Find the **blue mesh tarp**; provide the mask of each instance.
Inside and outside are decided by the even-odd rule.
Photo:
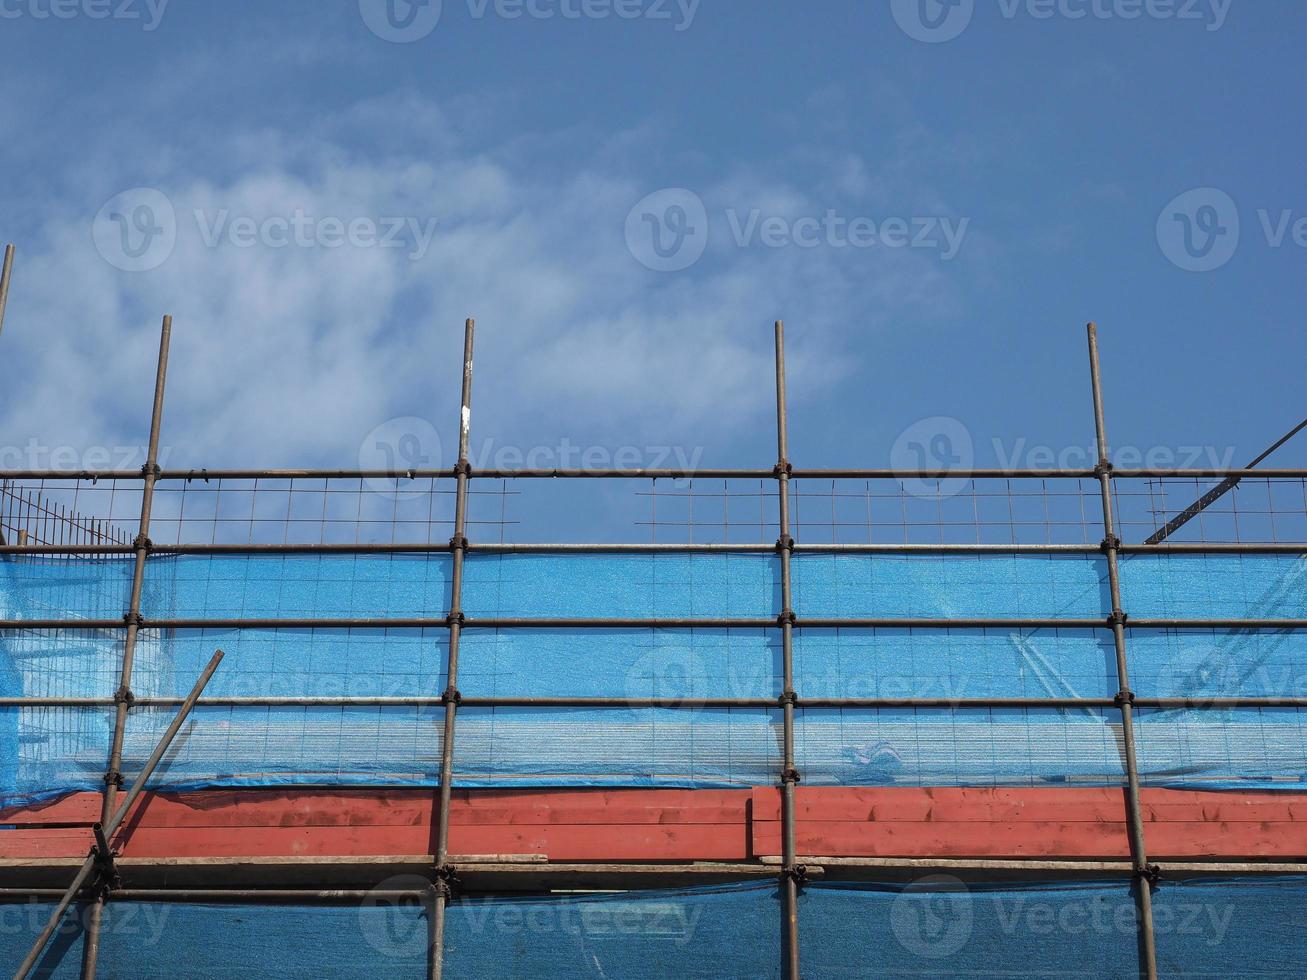
[[[929,976],[1137,978],[1139,973],[1134,903],[1128,882],[967,885],[947,875],[932,875],[904,885],[810,883],[799,894],[799,933],[803,976],[812,978],[911,977]],[[606,894],[456,900],[446,921],[445,974],[462,978],[533,977],[623,978],[702,977],[752,978],[780,976],[780,910],[774,881],[751,884]],[[421,904],[378,899],[347,907],[193,905],[110,902],[105,912],[100,963],[104,976],[425,977],[429,927]],[[1152,895],[1160,972],[1167,977],[1301,977],[1307,950],[1300,925],[1307,908],[1307,883],[1301,878],[1164,882]],[[0,904],[0,973],[12,973],[43,924],[50,904]],[[37,977],[77,977],[80,963],[83,912],[75,910],[65,920],[39,966]]]
[[[775,698],[780,692],[780,647],[776,629],[734,629],[466,630],[461,649],[459,687],[466,696],[564,696],[657,699],[662,708],[467,708],[460,713],[454,775],[465,786],[597,785],[744,786],[775,782],[780,756],[779,711],[704,708],[700,701],[716,697]],[[944,785],[1114,784],[1122,778],[1119,714],[1111,709],[801,709],[796,728],[798,758],[807,784]],[[1105,629],[798,629],[795,641],[796,688],[809,697],[1111,697],[1117,688],[1113,648]],[[154,779],[156,785],[431,784],[439,771],[441,708],[212,706],[199,711]],[[132,689],[140,696],[182,696],[217,646],[229,654],[208,690],[212,696],[438,696],[446,685],[447,630],[145,630],[138,643]],[[661,555],[472,555],[467,564],[463,604],[469,616],[771,617],[780,606],[777,559],[759,554]],[[794,601],[800,616],[1106,617],[1106,566],[1100,556],[969,556],[799,555],[794,562]],[[149,618],[444,616],[449,600],[449,556],[439,555],[154,556],[148,564],[143,612]],[[1175,786],[1301,787],[1307,772],[1307,719],[1293,709],[1140,712],[1138,760],[1146,784]],[[1298,679],[1307,673],[1307,632],[1133,629],[1128,637],[1133,689],[1142,696],[1303,695]],[[1133,617],[1294,617],[1307,615],[1307,563],[1297,557],[1168,555],[1123,559],[1124,603]],[[0,798],[11,801],[101,786],[111,709],[0,708]],[[122,630],[0,631],[0,695],[108,696],[117,686]],[[131,562],[122,559],[0,560],[0,612],[7,618],[118,618],[126,604]],[[124,771],[136,771],[167,724],[170,709],[134,709],[126,734]]]
[[[921,976],[1137,978],[1139,973],[1135,903],[1127,883],[1016,885],[965,885],[949,875],[932,875],[903,886],[813,884],[805,889],[799,905],[803,973],[810,977]],[[1245,878],[1220,881],[1165,881],[1152,893],[1159,974],[1177,978],[1302,977],[1307,951],[1300,923],[1307,908],[1307,881],[1300,878]]]
[[[1307,879],[1299,877],[1167,881],[1152,894],[1159,973],[1164,976],[1221,978],[1236,977],[1301,977],[1307,970],[1307,946],[1301,926],[1307,913]]]
[[[800,945],[804,976],[838,978],[929,976],[1135,978],[1140,976],[1135,920],[1135,904],[1128,883],[1096,883],[1031,886],[966,885],[952,875],[940,874],[923,877],[906,885],[815,884],[805,889],[799,905]]]

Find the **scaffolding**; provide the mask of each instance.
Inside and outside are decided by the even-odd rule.
[[[1126,480],[1306,480],[1307,469],[1127,469],[1114,467],[1106,429],[1096,328],[1087,328],[1097,459],[1093,468],[1042,470],[980,469],[805,469],[792,463],[787,424],[784,326],[775,322],[776,459],[769,467],[752,469],[604,468],[473,469],[469,459],[474,321],[465,323],[457,460],[453,468],[394,470],[166,470],[158,462],[172,317],[163,317],[146,462],[140,471],[71,472],[30,470],[0,473],[6,484],[47,480],[140,485],[137,532],[130,542],[95,532],[74,542],[23,537],[0,544],[0,558],[128,556],[133,560],[130,596],[122,615],[87,619],[33,618],[0,620],[0,631],[99,630],[123,637],[117,689],[88,696],[53,694],[0,699],[3,707],[113,707],[112,744],[106,761],[101,821],[111,828],[121,790],[124,731],[130,711],[153,707],[187,707],[186,698],[133,696],[134,672],[142,630],[437,629],[447,632],[446,689],[439,696],[227,696],[199,698],[198,705],[325,706],[366,705],[437,706],[444,712],[434,862],[424,873],[425,886],[392,891],[430,904],[429,976],[442,976],[446,908],[483,876],[522,876],[632,889],[667,880],[724,880],[774,875],[781,899],[778,948],[786,977],[801,976],[802,948],[797,897],[817,863],[826,874],[938,870],[977,876],[1090,873],[1129,879],[1137,911],[1137,939],[1141,975],[1158,976],[1151,893],[1162,875],[1188,873],[1302,874],[1307,865],[1287,863],[1158,863],[1150,859],[1140,798],[1135,711],[1141,708],[1307,707],[1306,697],[1153,697],[1132,690],[1129,670],[1129,637],[1147,631],[1197,630],[1296,631],[1307,628],[1307,618],[1132,618],[1122,592],[1119,562],[1123,555],[1204,554],[1305,554],[1304,541],[1181,542],[1127,543],[1117,535],[1115,494]],[[449,818],[460,707],[626,708],[679,707],[660,698],[527,696],[471,697],[459,693],[459,640],[468,630],[738,628],[777,631],[781,646],[781,690],[778,698],[707,698],[695,707],[779,709],[783,715],[780,772],[782,851],[776,864],[670,866],[656,862],[565,866],[507,862],[479,868],[455,866],[449,850]],[[864,859],[804,856],[796,848],[795,710],[807,708],[1047,708],[1109,710],[1119,713],[1129,862]],[[1111,637],[1118,690],[1114,697],[810,697],[795,686],[793,635],[804,627],[866,630],[884,627],[936,631],[964,628],[1104,630]],[[463,566],[470,554],[683,554],[736,552],[775,555],[780,571],[780,602],[772,617],[475,617],[463,611]],[[855,555],[1095,555],[1106,561],[1111,609],[1106,618],[861,617],[819,618],[796,615],[791,568],[793,556],[805,553]],[[163,556],[231,554],[385,554],[450,554],[452,576],[445,615],[429,617],[146,618],[141,592],[147,564]],[[469,540],[468,503],[476,482],[519,480],[691,480],[758,481],[760,506],[775,490],[777,513],[757,525],[779,529],[775,542],[576,543],[515,544],[496,541]],[[792,487],[799,481],[863,480],[866,485],[943,479],[1086,483],[1097,489],[1102,540],[1084,543],[967,542],[804,542],[792,534]],[[152,509],[161,487],[239,481],[432,481],[454,481],[453,535],[446,541],[328,542],[217,542],[157,544],[151,539]],[[90,877],[81,898],[90,903],[82,976],[94,976],[103,904],[117,900],[350,902],[382,895],[376,890],[307,888],[273,880],[242,888],[123,888],[102,877]],[[17,888],[3,895],[52,896],[63,889]]]

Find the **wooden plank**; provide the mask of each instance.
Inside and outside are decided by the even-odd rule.
[[[743,829],[690,825],[674,826],[535,826],[526,828],[511,826],[450,828],[450,851],[468,853],[543,853],[553,860],[669,860],[744,859],[749,843]],[[134,832],[123,848],[124,857],[190,856],[361,855],[399,855],[425,852],[430,849],[430,831],[425,827],[294,827],[262,828],[255,834],[244,828],[210,828],[200,833],[190,829],[144,827]]]
[[[430,824],[437,796],[433,790],[308,790],[278,789],[144,794],[128,820],[140,826],[320,826],[415,825]],[[615,824],[736,823],[744,821],[750,798],[749,790],[658,791],[632,790],[502,791],[488,790],[456,792],[451,805],[451,824],[473,825],[583,823]],[[88,825],[99,817],[99,795],[77,794],[46,808],[14,808],[2,823],[28,824],[69,823]]]
[[[1110,824],[1029,822],[979,824],[968,822],[902,822],[874,825],[840,822],[809,822],[796,825],[796,847],[800,853],[849,856],[962,857],[1071,857],[1110,858],[1128,856],[1128,845],[1123,826]],[[752,848],[757,855],[780,854],[781,844],[780,822],[754,823]]]
[[[796,843],[802,853],[851,856],[1108,858],[1128,856],[1123,793],[1115,788],[1062,789],[807,787],[796,792]],[[1307,837],[1301,816],[1305,805],[1301,794],[1154,790],[1145,791],[1143,805],[1150,857],[1293,857],[1307,851]],[[779,790],[769,787],[754,789],[752,839],[755,854],[775,854],[780,852]]]
[[[101,794],[89,792],[78,792],[38,803],[0,809],[0,825],[28,825],[35,826],[53,824],[91,824],[99,819],[102,799]]]
[[[800,787],[797,793],[799,847],[803,853],[866,857],[1122,858],[1127,852],[1122,791],[1118,788]],[[623,789],[459,790],[452,800],[450,849],[456,853],[545,855],[552,860],[738,860],[780,853],[779,791],[773,786],[747,790],[657,790]],[[120,837],[126,854],[145,857],[322,855],[359,856],[431,853],[435,792],[428,788],[361,788],[326,790],[270,788],[147,794]],[[1307,794],[1284,792],[1247,793],[1149,789],[1142,796],[1151,856],[1159,858],[1278,858],[1297,861],[1307,855]],[[0,858],[84,856],[92,841],[88,824],[99,816],[99,794],[81,793],[35,806],[7,809],[0,820],[16,829],[0,830]]]
[[[796,819],[896,822],[915,822],[932,820],[984,822],[1018,820],[1073,822],[1125,821],[1124,794],[1121,789],[1093,787],[1070,789],[1040,787],[1023,790],[978,788],[844,787],[801,787],[796,790]],[[1307,818],[1307,803],[1302,794],[1268,792],[1262,793],[1196,792],[1152,789],[1144,791],[1141,800],[1145,820],[1190,821],[1301,821]],[[753,792],[754,820],[780,820],[780,793],[775,787],[756,787]]]
[[[94,840],[88,827],[71,829],[46,827],[0,831],[0,859],[67,857],[85,858]]]

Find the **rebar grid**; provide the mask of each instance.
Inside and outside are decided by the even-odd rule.
[[[1069,477],[1060,481],[1044,478],[965,481],[961,487],[953,479],[878,488],[872,480],[790,480],[791,524],[808,549],[816,544],[893,546],[966,545],[1085,545],[1096,551],[1103,536],[1098,481]],[[657,482],[635,495],[647,499],[647,518],[635,522],[651,543],[710,544],[749,544],[769,542],[776,537],[775,489],[762,480],[748,486],[731,481],[686,480],[683,486],[660,487]],[[1246,477],[1165,540],[1170,545],[1219,544],[1274,545],[1307,540],[1307,480]],[[1153,479],[1134,486],[1113,485],[1113,523],[1124,540],[1142,541],[1226,481],[1194,478]]]
[[[75,484],[71,501],[65,503],[51,499],[41,484],[36,487],[18,487],[6,480],[0,482],[0,544],[69,546],[91,545],[126,546],[131,540],[129,533],[108,521],[84,516],[79,508],[80,483]]]
[[[461,698],[456,687],[458,638],[463,630],[479,628],[775,628],[781,630],[784,653],[784,685],[779,699],[709,699],[703,706],[782,707],[785,718],[781,788],[784,850],[779,869],[784,908],[782,947],[787,976],[798,978],[797,893],[803,874],[794,845],[794,707],[1120,708],[1123,720],[1133,877],[1140,915],[1141,970],[1155,976],[1149,884],[1156,867],[1148,863],[1139,810],[1131,707],[1307,706],[1307,698],[1144,698],[1129,692],[1125,637],[1128,629],[1304,629],[1307,619],[1124,620],[1116,561],[1123,553],[1307,553],[1307,543],[1281,540],[1271,482],[1292,480],[1307,489],[1307,470],[1112,470],[1106,442],[1092,326],[1091,361],[1100,461],[1095,470],[1005,471],[798,470],[789,465],[786,427],[783,327],[776,323],[778,460],[773,470],[561,470],[471,471],[466,453],[470,404],[472,322],[467,322],[459,461],[452,471],[266,470],[162,471],[156,463],[170,320],[164,319],[149,456],[143,472],[113,471],[96,474],[36,471],[0,473],[2,479],[107,481],[109,494],[117,493],[119,481],[139,484],[139,533],[133,542],[58,541],[5,543],[0,552],[25,555],[132,554],[135,560],[133,593],[125,620],[0,620],[0,629],[97,629],[126,631],[121,686],[112,698],[11,698],[4,705],[114,705],[118,711],[104,799],[107,813],[114,795],[124,719],[131,708],[178,704],[174,698],[133,698],[130,689],[133,641],[141,629],[442,627],[449,630],[448,687],[440,697],[208,698],[198,704],[292,704],[296,705],[441,704],[445,716],[431,938],[431,975],[439,976],[442,963],[444,907],[451,897],[456,870],[448,864],[447,835],[457,706],[535,706],[668,707],[663,699],[503,697]],[[791,649],[793,630],[799,626],[944,629],[975,627],[1110,629],[1114,637],[1121,691],[1115,698],[801,698],[794,688]],[[461,611],[461,567],[467,552],[564,551],[775,551],[782,565],[782,607],[775,620],[714,618],[602,619],[465,618]],[[789,572],[791,555],[805,551],[865,553],[1103,553],[1108,561],[1113,610],[1106,619],[800,618],[794,615]],[[443,618],[259,619],[144,619],[140,609],[140,582],[146,560],[171,554],[451,552],[455,567],[448,613]],[[756,526],[762,538],[775,529],[777,542],[731,543],[729,514],[722,542],[618,544],[516,545],[503,542],[506,519],[483,523],[500,525],[499,544],[466,541],[471,480],[512,478],[759,480],[758,502],[766,507],[765,480],[775,481],[778,510],[774,524],[763,511]],[[865,522],[867,542],[838,541],[832,517],[830,544],[795,542],[790,532],[813,524],[791,519],[790,491],[797,509],[804,505],[799,481],[829,481],[833,509],[838,480],[968,480],[975,512],[987,494],[975,488],[978,480],[1002,480],[1010,489],[1012,480],[1039,479],[1041,488],[1030,495],[1045,508],[1045,517],[1028,525],[1043,530],[1044,541],[1027,541],[1016,529],[1026,524],[1009,518],[1007,541],[947,541],[912,541],[909,521]],[[186,494],[222,493],[223,481],[286,481],[288,508],[300,492],[327,494],[326,480],[428,481],[427,521],[390,520],[390,541],[370,541],[356,528],[353,541],[328,541],[326,518],[306,521],[319,527],[318,541],[291,541],[295,520],[289,511],[280,521],[282,541],[268,541],[251,516],[244,541],[219,541],[216,506],[209,543],[184,542]],[[1230,494],[1229,511],[1240,514],[1233,541],[1208,541],[1202,522],[1197,527],[1201,540],[1127,546],[1116,539],[1112,529],[1131,524],[1120,516],[1121,499],[1149,498],[1149,518],[1139,523],[1151,530],[1172,510],[1154,491],[1114,494],[1117,481],[1128,479],[1187,480],[1201,493],[1204,482],[1236,477],[1246,493],[1265,483],[1272,530],[1270,543],[1243,540],[1252,510]],[[151,506],[180,481],[176,543],[170,546],[149,541]],[[455,480],[454,537],[447,543],[435,542],[437,480]],[[1094,481],[1101,497],[1104,541],[1094,544],[1088,530],[1095,524],[1084,512],[1085,481]],[[1062,496],[1075,499],[1083,517],[1054,520],[1048,508]],[[398,529],[411,522],[428,528],[423,541],[398,541]],[[89,935],[83,976],[94,975],[96,938]],[[875,541],[875,528],[896,527],[905,540]],[[1050,479],[1076,480],[1076,490],[1066,494],[1048,489]],[[285,891],[250,889],[237,892],[249,901]],[[1062,527],[1071,528],[1074,541],[1056,541]],[[306,481],[324,481],[322,489],[302,487]],[[984,523],[974,520],[962,526],[976,532]],[[97,904],[114,896],[100,887]],[[867,508],[877,495],[864,488]]]
[[[388,545],[447,546],[454,522],[455,481],[435,477],[415,480],[403,478],[338,480],[310,479],[197,480],[156,484],[152,508],[151,540],[154,546],[268,547],[286,545],[321,546]],[[117,546],[130,553],[133,536],[120,525],[136,523],[141,505],[140,481],[103,480],[94,483],[66,475],[64,479],[39,481],[33,486],[0,485],[0,544]],[[505,542],[508,529],[519,522],[509,517],[509,503],[522,493],[501,480],[495,488],[469,489],[470,511],[467,522],[486,543]]]

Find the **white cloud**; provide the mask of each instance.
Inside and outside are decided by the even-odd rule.
[[[485,121],[465,126],[478,134],[475,147],[462,137],[460,115],[412,93],[361,101],[300,132],[266,129],[204,130],[204,144],[160,148],[147,181],[170,198],[179,220],[176,249],[156,270],[122,273],[96,254],[90,220],[109,196],[141,182],[139,169],[111,163],[142,152],[130,131],[102,133],[87,189],[51,205],[40,241],[22,246],[3,348],[6,367],[0,405],[0,443],[91,446],[144,439],[159,316],[176,315],[165,434],[173,465],[353,464],[361,437],[390,415],[425,415],[452,441],[463,317],[475,313],[480,323],[476,413],[480,436],[524,446],[565,437],[576,443],[678,442],[727,449],[742,423],[765,430],[771,415],[771,318],[789,316],[795,336],[790,364],[795,396],[833,397],[874,327],[907,308],[927,317],[956,302],[956,276],[919,251],[736,248],[723,220],[703,260],[681,274],[650,273],[626,252],[622,224],[631,205],[669,179],[638,176],[636,163],[658,138],[647,126],[596,140],[585,167],[556,167],[557,134],[516,135],[500,147],[484,143]],[[890,195],[897,180],[907,202],[934,196],[882,173],[896,168],[839,154],[823,172],[811,146],[799,156],[811,179],[779,178],[785,159],[725,167],[711,180],[682,177],[718,216],[726,207],[821,215],[828,206],[822,187]],[[205,244],[218,219],[288,217],[299,211],[312,218],[436,220],[436,233],[419,259],[399,248]]]

